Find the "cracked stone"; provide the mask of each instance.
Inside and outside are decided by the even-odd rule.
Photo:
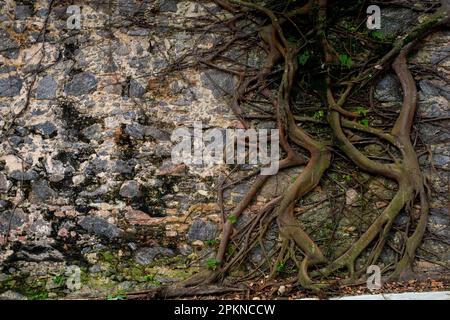
[[[13,97],[19,95],[22,88],[23,82],[19,77],[15,76],[9,76],[11,77],[4,78],[0,78],[0,97]]]
[[[75,75],[72,80],[67,83],[65,88],[65,92],[69,95],[78,96],[91,93],[97,89],[97,80],[95,76],[91,73],[87,72],[83,72]]]
[[[104,219],[99,217],[87,216],[82,219],[79,223],[81,227],[90,233],[94,234],[101,237],[105,237],[109,239],[119,238],[122,235],[123,231],[116,226],[108,222]]]

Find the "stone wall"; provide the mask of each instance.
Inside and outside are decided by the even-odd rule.
[[[54,1],[50,9],[48,1],[20,1],[0,0],[0,242],[0,292],[11,290],[32,298],[53,298],[65,296],[86,296],[142,289],[184,279],[203,266],[214,250],[220,230],[221,213],[217,201],[218,178],[230,172],[228,167],[199,168],[172,164],[170,160],[172,146],[171,133],[175,128],[201,121],[208,127],[231,128],[237,125],[228,104],[228,94],[233,92],[236,79],[226,73],[196,66],[179,69],[170,68],[177,63],[193,63],[182,57],[194,49],[207,49],[221,41],[221,34],[193,31],[194,26],[212,20],[213,15],[225,15],[215,4],[173,0],[147,1],[73,1],[82,7],[82,30],[67,30],[67,1]],[[424,243],[422,255],[448,264],[449,216],[447,204],[450,154],[448,142],[448,121],[432,121],[437,116],[449,117],[448,60],[450,37],[449,32],[435,34],[413,60],[416,68],[436,68],[442,74],[419,79],[420,99],[420,117],[428,120],[416,128],[430,149],[421,158],[434,193],[430,223],[431,236]],[[319,188],[305,201],[303,221],[319,225],[328,219],[333,203],[327,199],[328,190]],[[400,103],[401,91],[394,77],[388,74],[379,81],[375,95],[383,108],[395,110]],[[281,192],[301,169],[296,169],[270,179],[255,206]],[[246,182],[225,193],[227,208],[238,201],[250,186]],[[366,195],[350,188],[344,194],[350,208],[354,200]],[[257,51],[244,61],[255,66],[259,63]],[[271,249],[278,240],[276,233],[268,236],[267,244]],[[261,252],[255,250],[250,259],[255,263],[262,261]],[[352,231],[344,222],[342,231],[350,240]],[[396,24],[390,23],[388,32],[395,32]],[[424,260],[421,267],[437,267]],[[436,237],[447,239],[447,243],[436,241]],[[242,219],[251,218],[251,210]]]

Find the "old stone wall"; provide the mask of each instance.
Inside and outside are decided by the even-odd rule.
[[[29,298],[53,298],[65,296],[87,296],[143,289],[184,279],[204,266],[214,250],[220,231],[221,213],[217,201],[218,178],[231,171],[226,167],[198,168],[171,164],[172,131],[179,126],[189,126],[201,120],[206,127],[231,128],[237,125],[227,102],[237,80],[229,74],[200,66],[182,57],[194,49],[207,49],[222,40],[221,35],[195,30],[195,26],[226,14],[212,3],[173,0],[137,1],[20,1],[0,0],[0,292],[17,292]],[[450,240],[448,198],[450,152],[449,147],[449,50],[450,36],[448,32],[434,35],[412,60],[418,75],[427,68],[436,70],[435,75],[417,79],[420,92],[419,117],[426,120],[416,129],[430,150],[420,158],[429,176],[433,199],[429,228],[431,232],[423,246],[421,268],[438,268],[430,260],[448,265]],[[363,191],[345,187],[339,198],[330,198],[326,185],[317,188],[298,208],[303,223],[312,222],[312,228],[326,225],[336,201],[343,198],[348,212],[360,209],[359,199],[382,194],[387,199],[379,199],[371,210],[372,216],[389,201],[388,183],[371,177],[368,189]],[[374,93],[381,107],[396,112],[401,100],[401,91],[394,76],[387,74],[380,81]],[[271,179],[254,206],[280,193],[301,169],[295,169]],[[81,30],[67,30],[67,6],[75,3],[83,9]],[[227,208],[238,201],[250,186],[246,182],[225,193]],[[339,229],[345,242],[359,231],[350,221],[344,219]],[[230,52],[250,65],[258,65],[258,53],[242,58],[238,52]],[[263,260],[261,251],[255,250],[249,259],[257,265]],[[270,233],[266,240],[269,249],[279,241],[276,233]],[[394,33],[400,28],[395,18],[385,33]],[[193,65],[177,69],[177,63]],[[242,219],[251,219],[251,209]],[[402,14],[415,19],[409,10]],[[387,11],[387,19],[396,15]],[[434,120],[446,116],[447,120]]]

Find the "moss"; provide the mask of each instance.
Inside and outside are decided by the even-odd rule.
[[[106,252],[101,253],[102,261],[108,262],[109,263],[113,263],[117,260],[113,253],[109,251],[104,251]]]

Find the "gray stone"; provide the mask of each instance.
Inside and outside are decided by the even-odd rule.
[[[9,231],[17,229],[25,225],[25,224],[28,220],[28,216],[26,215],[22,209],[17,209],[13,211],[5,211],[0,213],[0,233],[5,234]]]
[[[402,97],[402,93],[399,81],[393,74],[386,74],[378,83],[375,90],[374,95],[376,99],[382,102],[401,102]]]
[[[146,265],[151,264],[154,260],[156,258],[160,256],[172,256],[175,254],[174,253],[171,249],[159,247],[145,247],[137,250],[135,254],[135,261],[138,263],[142,265]]]
[[[212,90],[214,97],[218,98],[222,96],[227,93],[232,93],[235,88],[235,80],[233,76],[227,73],[215,70],[213,70],[202,73],[201,78],[202,83],[209,89]]]
[[[7,179],[5,175],[4,174],[0,172],[0,193],[5,193],[9,188],[11,184]]]
[[[22,88],[23,82],[18,76],[9,76],[11,77],[4,78],[0,78],[0,97],[13,97],[19,95]]]
[[[24,33],[26,31],[27,27],[26,22],[22,21],[18,21],[14,24],[13,28],[14,32],[19,33]]]
[[[411,24],[414,24],[417,19],[417,14],[413,11],[409,9],[405,8],[400,9],[396,8],[385,8],[381,10],[381,32],[387,36],[391,37],[403,32],[410,28]]]
[[[208,240],[215,239],[217,235],[217,225],[211,222],[206,222],[200,219],[195,219],[197,220],[194,220],[190,228],[187,236],[189,240],[200,240],[204,241]]]
[[[15,180],[20,181],[31,181],[37,179],[39,175],[38,175],[36,171],[32,170],[28,170],[24,172],[19,170],[13,170],[9,175],[9,177]]]
[[[19,45],[15,40],[11,39],[8,33],[5,29],[0,29],[0,55],[2,55],[10,59],[14,59],[18,57],[19,49]],[[1,88],[0,91],[1,93]]]
[[[84,229],[90,233],[94,234],[101,237],[105,237],[109,239],[119,238],[122,235],[123,231],[116,226],[107,222],[105,219],[98,217],[88,216],[83,218],[79,221],[79,225]]]
[[[119,13],[121,14],[128,15],[132,15],[136,13],[139,9],[139,5],[136,1],[132,0],[120,0],[118,1],[118,5]]]
[[[33,183],[32,184],[32,189],[33,195],[37,197],[37,199],[44,202],[53,198],[57,197],[57,193],[52,189],[48,186],[48,182],[44,180],[40,180],[42,181],[37,181]]]
[[[9,208],[11,208],[11,203],[7,201],[3,200],[0,200],[0,212],[4,211]]]
[[[0,294],[0,300],[27,300],[27,298],[21,294],[10,290],[7,291]]]
[[[24,20],[31,16],[32,14],[32,9],[30,6],[26,5],[18,5],[16,6],[15,15],[16,19],[20,20]]]
[[[152,126],[149,126],[145,128],[145,133],[144,133],[146,137],[150,137],[158,141],[170,141],[171,136],[169,132],[164,131]]]
[[[133,160],[126,162],[122,160],[117,160],[112,166],[111,170],[115,173],[130,174],[132,173],[135,165]]]
[[[29,230],[32,233],[37,237],[47,237],[51,235],[52,230],[52,226],[51,222],[46,221],[42,219],[38,219],[32,223]]]
[[[33,126],[32,129],[41,135],[47,137],[52,137],[56,135],[58,130],[58,128],[52,123],[48,121],[42,123],[40,123]]]
[[[96,264],[94,265],[89,268],[89,272],[92,273],[100,273],[102,270],[100,265]]]
[[[108,161],[104,159],[96,158],[92,160],[91,160],[84,170],[84,174],[87,175],[95,175],[104,172],[108,171]]]
[[[17,253],[17,259],[34,262],[53,261],[64,261],[64,255],[60,252],[51,246],[47,244],[36,244],[26,245],[21,251]]]
[[[138,123],[135,122],[125,126],[125,133],[127,133],[131,138],[136,139],[143,139],[144,135],[144,127]]]
[[[132,28],[134,29],[127,30],[127,34],[131,36],[148,36],[150,34],[150,30],[143,28]]]
[[[39,99],[54,99],[56,96],[57,87],[58,85],[56,81],[52,76],[48,75],[47,74],[39,83],[36,92],[36,98]]]
[[[101,124],[97,124],[99,123],[92,125],[82,130],[82,135],[86,138],[90,140],[97,140],[101,138],[102,132],[102,128]]]
[[[177,12],[178,7],[177,6],[177,5],[179,1],[177,0],[160,0],[159,3],[159,10],[162,12]]]
[[[75,75],[70,81],[66,84],[65,91],[68,95],[79,96],[93,92],[97,89],[97,79],[92,73],[88,72],[84,72]]]
[[[149,63],[149,58],[147,57],[142,58],[138,57],[134,57],[130,59],[129,64],[131,68],[134,68],[139,70],[139,72],[145,72],[146,69]]]
[[[123,197],[130,198],[139,197],[141,194],[140,188],[140,184],[138,182],[134,181],[126,181],[121,186],[119,194]]]
[[[0,66],[0,74],[9,73],[17,70],[18,69],[14,66],[10,65],[3,65],[5,66]]]
[[[136,98],[140,98],[144,95],[146,91],[144,87],[137,81],[132,79],[130,82],[129,95],[129,97]]]

